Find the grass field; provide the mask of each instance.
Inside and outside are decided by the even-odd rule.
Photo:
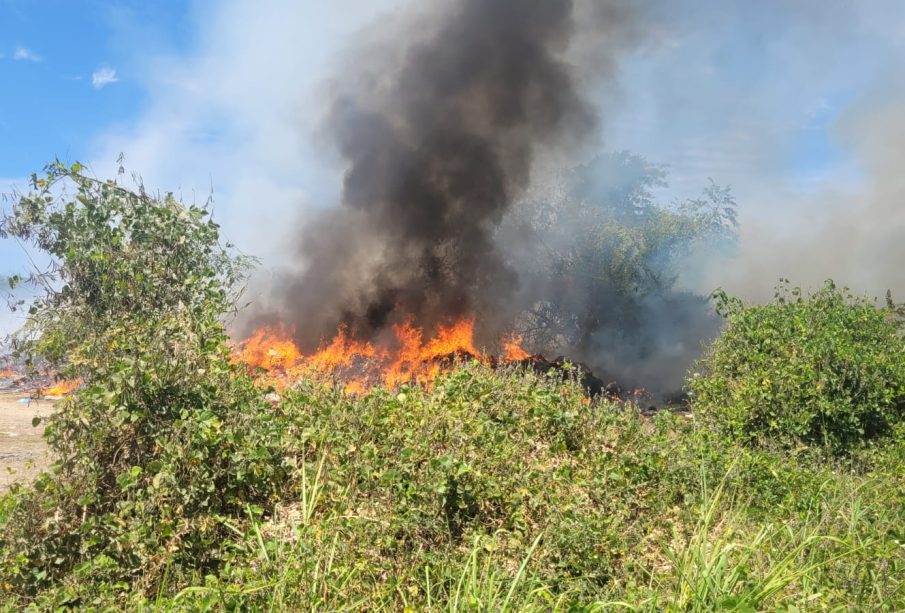
[[[124,606],[166,610],[683,610],[902,610],[905,605],[905,448],[901,437],[891,436],[841,459],[817,449],[741,448],[698,426],[693,416],[662,414],[646,419],[633,406],[587,400],[576,386],[528,373],[492,372],[480,365],[467,365],[440,379],[431,391],[415,387],[351,398],[322,383],[303,382],[268,413],[279,429],[281,451],[293,472],[277,499],[226,519],[229,532],[208,569],[192,568],[179,556],[161,560],[129,583],[86,580],[77,569],[27,599],[9,596],[9,609],[31,602],[40,608],[64,603],[102,608]]]
[[[548,374],[460,361],[426,387],[411,384],[347,396],[344,380],[302,378],[276,397],[255,369],[236,359],[223,322],[240,305],[241,283],[253,262],[219,243],[218,229],[206,209],[127,190],[56,162],[0,229],[53,256],[60,285],[32,303],[20,351],[80,386],[38,421],[54,463],[27,485],[13,486],[0,500],[0,597],[6,610],[144,610],[715,611],[905,611],[905,307],[862,299],[830,283],[811,295],[783,281],[772,303],[751,305],[717,290],[712,296],[724,328],[686,379],[691,412],[647,415],[631,404],[587,397],[572,366]],[[73,183],[75,200],[57,201],[59,182]]]

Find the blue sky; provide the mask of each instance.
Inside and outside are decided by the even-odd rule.
[[[284,234],[288,222],[336,201],[342,168],[331,148],[317,132],[324,82],[363,27],[390,14],[400,0],[248,0],[140,2],[0,0],[0,191],[4,191],[53,158],[86,162],[99,176],[113,173],[117,154],[152,187],[175,191],[188,200],[203,200],[212,190],[227,237],[272,264],[293,238]],[[824,0],[782,1],[687,0],[659,3],[642,43],[624,52],[616,78],[592,92],[602,114],[601,148],[631,150],[672,168],[668,198],[694,196],[709,178],[734,187],[743,218],[743,242],[738,261],[705,275],[705,284],[736,286],[756,296],[768,295],[773,280],[782,274],[816,282],[829,272],[865,279],[866,289],[899,283],[888,269],[869,265],[901,248],[881,243],[875,248],[866,246],[881,228],[859,222],[865,239],[842,256],[836,250],[813,252],[852,223],[848,218],[860,202],[887,226],[902,222],[902,206],[889,207],[901,194],[888,160],[899,160],[898,127],[905,124],[905,89],[894,86],[905,81],[905,4],[899,0]],[[0,242],[0,274],[22,265],[17,247]]]
[[[180,53],[191,47],[194,33],[188,4],[181,2],[125,2],[0,0],[0,82],[5,93],[0,100],[0,176],[9,178],[25,176],[55,156],[72,159],[84,156],[97,133],[112,125],[134,119],[147,101],[147,93],[134,73],[141,68],[140,54],[144,48],[154,53]]]

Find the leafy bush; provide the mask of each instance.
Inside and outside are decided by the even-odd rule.
[[[902,610],[905,605],[905,486],[905,441],[859,450],[843,460],[736,444],[684,415],[641,416],[633,406],[586,398],[578,385],[559,376],[467,364],[440,377],[430,388],[414,386],[349,397],[329,381],[301,381],[276,402],[229,363],[221,317],[231,309],[244,262],[218,243],[218,232],[204,210],[81,176],[80,169],[54,165],[0,228],[42,248],[53,260],[43,298],[36,303],[18,349],[83,380],[78,392],[62,402],[45,430],[57,464],[33,484],[0,498],[0,606],[3,610],[81,608],[97,610],[611,610],[817,609]],[[76,188],[74,198],[65,197],[61,184]]]
[[[774,303],[750,306],[719,291],[716,295],[718,310],[728,319],[722,336],[714,342],[689,384],[696,412],[736,438],[747,442],[772,441],[789,444],[800,441],[811,444],[825,444],[839,452],[860,442],[887,433],[891,426],[905,421],[905,343],[887,307],[882,309],[828,283],[812,296],[804,296],[799,288],[790,288],[787,280],[778,287]]]
[[[673,611],[825,609],[899,610],[904,602],[905,550],[901,546],[905,496],[895,452],[870,449],[878,458],[834,462],[816,454],[792,454],[732,445],[682,415],[662,414],[650,421],[631,409],[604,400],[588,403],[574,385],[531,373],[496,371],[471,363],[441,378],[431,390],[414,387],[351,398],[325,383],[304,382],[284,397],[277,410],[285,428],[284,450],[296,467],[272,515],[236,524],[225,563],[216,571],[172,578],[165,602],[190,610],[503,610],[605,610]]]
[[[16,339],[17,350],[31,360],[46,362],[82,385],[49,419],[45,435],[57,464],[16,499],[0,542],[0,571],[8,588],[27,595],[55,583],[77,603],[81,586],[94,580],[117,589],[155,585],[167,565],[203,568],[216,562],[230,515],[244,514],[248,504],[269,502],[286,473],[269,407],[251,381],[230,364],[222,316],[232,308],[236,285],[248,263],[219,244],[218,230],[203,207],[184,207],[170,195],[160,198],[85,176],[78,165],[69,168],[54,163],[43,178],[33,177],[33,192],[22,196],[3,224],[3,231],[37,247],[50,259],[49,269],[30,278],[45,291],[31,306],[28,323]]]
[[[141,575],[123,576],[116,558],[95,557],[90,565],[41,583],[35,592],[7,594],[10,609],[32,603],[40,610],[76,603],[103,608],[173,610],[504,610],[686,610],[780,610],[785,606],[900,610],[903,605],[905,490],[901,485],[902,451],[874,449],[856,462],[828,464],[826,458],[733,446],[681,415],[662,414],[650,421],[631,409],[602,400],[588,403],[575,385],[532,373],[494,371],[479,365],[467,365],[440,378],[432,389],[413,387],[350,398],[326,382],[303,381],[269,413],[280,436],[280,453],[293,472],[261,515],[252,507],[215,517],[198,513],[184,517],[185,525],[194,526],[196,550],[155,546],[158,582],[149,586]],[[106,529],[113,534],[143,530],[135,541],[116,539],[124,547],[157,542],[145,516],[135,513],[107,515],[122,527]],[[42,544],[54,510],[36,506],[32,523]],[[80,526],[67,516],[58,531],[79,543]],[[32,562],[32,571],[53,571],[55,559],[46,556]],[[199,491],[210,474],[199,469],[185,478]],[[179,494],[158,501],[178,508],[161,514],[164,519],[178,512]],[[10,527],[20,531],[22,519],[16,510]],[[97,508],[90,507],[86,519],[93,524]],[[253,438],[243,450],[261,448]]]

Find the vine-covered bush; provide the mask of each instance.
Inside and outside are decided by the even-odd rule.
[[[43,287],[17,349],[83,382],[77,392],[59,404],[45,431],[57,463],[34,482],[0,496],[0,610],[275,610],[668,611],[840,609],[903,610],[903,438],[858,451],[838,462],[819,452],[793,453],[738,444],[680,415],[663,412],[653,419],[606,398],[587,399],[576,382],[551,373],[464,363],[431,384],[348,396],[330,380],[303,380],[277,396],[269,396],[230,362],[221,319],[232,307],[244,262],[218,243],[218,232],[205,210],[82,176],[81,169],[53,165],[0,224],[0,231],[30,243],[52,260],[48,275],[31,277]],[[822,309],[853,325],[827,325],[814,314],[801,327],[857,340],[861,377],[894,371],[902,352],[882,312],[826,289]],[[723,306],[740,341],[750,310],[724,296]],[[866,349],[880,331],[882,343],[899,353]],[[806,347],[800,331],[777,336]],[[801,317],[807,319],[811,301],[800,301]]]
[[[82,384],[77,392],[62,402],[47,424],[46,437],[56,462],[52,469],[10,501],[0,545],[0,573],[7,590],[30,595],[51,584],[72,590],[73,605],[78,602],[79,585],[98,580],[108,585],[153,587],[168,566],[204,570],[223,555],[221,544],[230,519],[271,500],[286,473],[270,408],[249,379],[230,363],[223,318],[232,307],[248,261],[219,243],[219,231],[204,207],[182,205],[170,195],[161,197],[86,176],[79,164],[69,168],[57,163],[48,167],[45,177],[33,177],[33,190],[19,199],[0,229],[40,250],[51,264],[29,278],[43,290],[31,306],[27,324],[16,338],[16,349],[27,359],[45,364]]]
[[[888,306],[883,309],[828,282],[820,291],[808,296],[784,281],[777,289],[774,302],[763,305],[746,305],[722,292],[716,293],[717,309],[728,321],[722,336],[716,340],[690,380],[689,387],[697,413],[731,435],[746,441],[777,441],[783,444],[798,442],[828,445],[837,452],[887,432],[894,424],[905,421],[905,342]]]

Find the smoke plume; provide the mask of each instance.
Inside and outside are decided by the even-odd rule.
[[[768,300],[770,288],[782,275],[805,287],[816,290],[825,279],[832,279],[870,297],[880,298],[889,289],[897,302],[905,301],[905,276],[901,269],[905,256],[905,240],[901,237],[905,223],[905,175],[902,171],[905,161],[905,91],[899,86],[877,92],[852,107],[840,121],[839,136],[855,153],[862,179],[857,184],[841,189],[837,186],[820,186],[815,193],[791,201],[782,226],[754,219],[742,227],[739,255],[720,270],[709,270],[707,280],[711,286],[720,284],[733,293],[758,300]]]
[[[900,0],[822,1],[627,0],[517,1],[311,0],[226,0],[188,18],[199,43],[172,57],[131,40],[137,64],[129,71],[149,99],[138,119],[109,126],[88,154],[99,174],[113,176],[118,153],[151,184],[191,197],[216,187],[216,216],[230,240],[263,259],[255,281],[254,304],[233,328],[237,339],[262,323],[281,321],[294,326],[307,350],[345,321],[370,336],[385,322],[410,314],[425,324],[471,310],[491,328],[478,342],[484,346],[539,300],[554,298],[569,312],[614,302],[616,292],[592,291],[537,270],[538,236],[520,224],[501,231],[496,220],[520,212],[525,183],[542,184],[550,155],[561,169],[583,164],[599,152],[628,150],[670,167],[668,187],[655,194],[658,202],[695,197],[710,177],[737,195],[740,225],[737,257],[699,260],[676,271],[678,286],[703,297],[718,286],[750,300],[769,300],[778,277],[815,289],[827,276],[868,295],[905,297],[902,239],[903,92],[896,77],[905,71],[905,5]],[[699,307],[677,308],[674,296],[632,312],[643,327],[641,336],[627,341],[624,326],[604,317],[594,335],[584,325],[582,346],[564,342],[561,351],[625,382],[679,381],[700,346]],[[544,247],[568,254],[578,232],[543,233]],[[354,35],[355,44],[337,64],[336,57]],[[337,200],[343,169],[348,173],[342,198]],[[603,133],[603,147],[588,136]]]
[[[599,130],[595,108],[585,99],[577,68],[566,59],[575,46],[577,15],[581,15],[581,32],[597,32],[582,48],[582,57],[595,57],[598,77],[612,68],[619,38],[631,29],[632,17],[621,1],[593,2],[591,8],[565,0],[469,0],[437,3],[425,12],[410,14],[353,51],[340,77],[331,84],[331,103],[324,127],[346,164],[340,206],[328,209],[306,223],[296,239],[304,272],[281,281],[283,308],[280,318],[294,325],[299,342],[308,348],[344,324],[360,337],[372,337],[389,323],[408,316],[427,328],[466,314],[477,314],[479,322],[490,321],[494,312],[517,287],[520,280],[494,242],[494,233],[510,206],[529,184],[534,163],[542,156],[580,149]]]

